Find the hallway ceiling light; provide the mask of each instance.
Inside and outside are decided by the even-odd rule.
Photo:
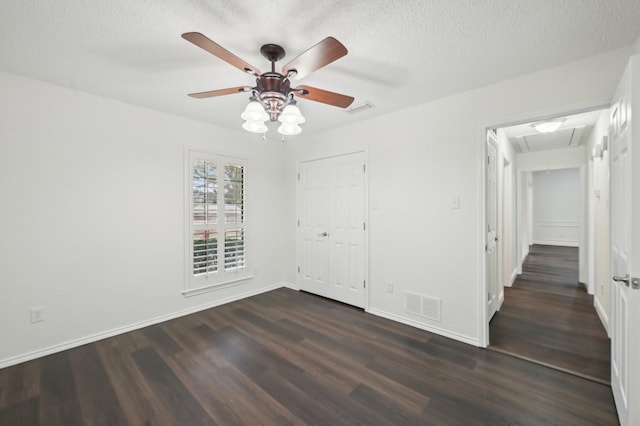
[[[550,133],[555,131],[559,129],[562,124],[563,120],[556,119],[554,120],[550,120],[533,123],[532,126],[534,129],[540,133]]]

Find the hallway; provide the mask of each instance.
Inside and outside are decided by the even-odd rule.
[[[523,267],[523,274],[519,275],[511,288],[505,288],[505,299],[500,311],[495,315],[490,324],[490,349],[516,356],[608,385],[610,381],[610,341],[593,305],[593,298],[578,281],[578,249],[569,247],[533,245]]]

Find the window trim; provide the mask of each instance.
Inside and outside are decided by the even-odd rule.
[[[200,149],[185,146],[184,155],[184,181],[185,186],[184,197],[184,239],[185,277],[182,294],[186,297],[241,284],[253,278],[250,267],[251,259],[249,247],[250,232],[248,224],[247,205],[248,160],[237,156],[204,151]],[[193,166],[196,160],[202,160],[214,162],[216,166],[222,173],[218,172],[218,176],[222,179],[217,185],[224,187],[224,165],[239,165],[243,167],[243,184],[244,208],[242,224],[226,224],[224,209],[224,191],[218,191],[218,205],[223,207],[218,212],[219,221],[215,226],[219,236],[224,238],[225,230],[231,228],[241,228],[244,232],[244,251],[245,259],[244,268],[226,271],[224,261],[224,245],[218,245],[218,269],[216,273],[195,277],[193,273],[193,234],[196,228],[193,223]]]

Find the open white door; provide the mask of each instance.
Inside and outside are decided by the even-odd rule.
[[[640,334],[637,329],[640,324],[640,244],[640,113],[640,55],[631,58],[617,90],[611,110],[610,141],[610,168],[611,178],[610,201],[612,290],[611,297],[611,385],[621,425],[640,425]],[[635,118],[632,111],[637,112]]]
[[[488,297],[487,295],[488,311],[487,309],[488,321],[492,318],[498,307],[498,298],[499,294],[498,283],[498,272],[497,243],[498,239],[497,232],[497,179],[498,175],[497,162],[497,142],[493,132],[487,131],[487,162],[486,193],[486,251],[485,255],[486,263],[486,274]]]
[[[365,308],[366,249],[365,202],[365,154],[361,152],[301,163],[299,168],[298,193],[299,230],[298,235],[298,257],[299,261],[298,282],[300,289],[356,306]]]

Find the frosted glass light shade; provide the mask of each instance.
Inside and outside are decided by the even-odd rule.
[[[263,122],[269,119],[269,116],[262,105],[256,101],[251,101],[247,106],[241,115],[241,118],[248,121],[261,121]]]
[[[301,127],[294,123],[283,123],[278,127],[277,131],[281,134],[286,136],[290,136],[299,134],[302,130]]]
[[[294,105],[287,105],[283,110],[278,119],[281,123],[296,124],[303,124],[306,120],[302,115],[299,109]]]
[[[250,132],[255,133],[266,133],[268,129],[264,122],[260,121],[247,121],[242,125],[243,129],[244,129]]]
[[[534,129],[539,132],[542,133],[550,133],[555,131],[558,130],[562,123],[561,121],[544,121],[546,122],[542,122],[533,124]]]

